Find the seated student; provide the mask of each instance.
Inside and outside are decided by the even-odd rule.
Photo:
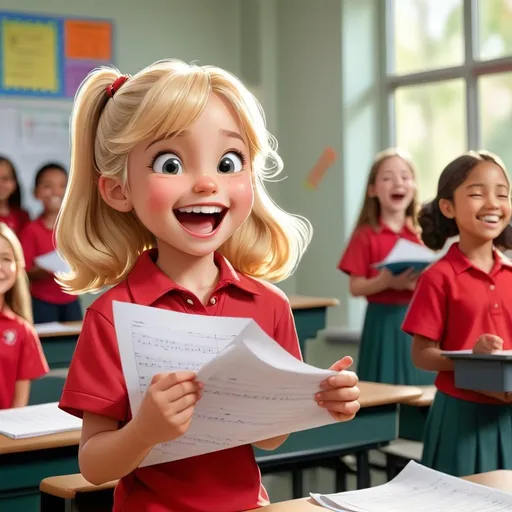
[[[54,238],[54,227],[66,189],[68,176],[66,171],[61,165],[54,163],[48,163],[39,169],[35,178],[34,196],[43,204],[43,212],[39,217],[27,225],[23,230],[20,237],[24,252],[28,276],[30,280],[34,320],[36,324],[55,321],[60,322],[82,320],[82,313],[79,301],[77,297],[64,292],[55,280],[53,274],[37,266],[34,261],[36,257],[55,251]]]
[[[0,222],[4,223],[15,232],[18,237],[22,229],[30,220],[29,214],[25,210],[21,208],[21,190],[19,184],[15,167],[11,160],[0,154]]]
[[[32,314],[27,276],[24,267],[23,252],[19,241],[11,229],[5,223],[0,223],[0,409],[26,406],[29,398],[31,380],[36,379],[46,374],[49,370],[39,339],[32,325]]]

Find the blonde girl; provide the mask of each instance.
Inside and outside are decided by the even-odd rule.
[[[414,165],[408,155],[396,148],[389,148],[376,155],[369,173],[363,205],[355,229],[338,265],[338,269],[350,276],[350,293],[356,297],[365,297],[368,303],[363,328],[358,359],[358,376],[363,380],[395,384],[418,385],[433,384],[434,374],[416,369],[412,363],[411,352],[412,339],[400,329],[416,283],[417,275],[411,268],[396,276],[386,269],[379,271],[374,265],[384,260],[399,239],[421,244],[417,216],[417,197]]]
[[[23,406],[28,405],[31,381],[45,375],[49,370],[39,339],[32,325],[32,313],[28,281],[21,244],[12,230],[5,223],[0,223],[0,409]]]
[[[86,311],[83,327],[60,404],[63,409],[84,419],[79,456],[81,471],[92,484],[120,478],[114,498],[114,511],[210,511],[242,511],[269,503],[251,447],[247,445],[168,463],[138,467],[154,445],[179,438],[188,429],[202,386],[193,372],[184,371],[154,375],[138,411],[130,410],[113,324],[112,301],[116,300],[194,314],[251,317],[285,349],[300,359],[300,352],[290,307],[283,293],[265,281],[278,281],[292,274],[312,237],[308,221],[280,210],[265,192],[263,180],[281,170],[281,162],[266,131],[263,114],[256,100],[236,77],[221,69],[209,66],[200,67],[169,59],[149,66],[130,78],[105,67],[91,73],[77,93],[72,122],[72,159],[69,183],[57,225],[57,245],[73,270],[60,281],[70,293],[93,292],[115,284]],[[342,371],[316,398],[339,421],[350,419],[358,409],[355,374]],[[257,442],[259,448],[272,449],[282,444],[286,435]],[[346,357],[333,366],[341,371],[352,361]]]

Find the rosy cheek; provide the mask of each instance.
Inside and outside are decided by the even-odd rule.
[[[230,186],[229,194],[232,202],[245,207],[251,207],[253,203],[254,197],[254,192],[252,184],[250,180],[233,180]]]
[[[171,183],[179,180],[173,179],[175,178],[156,176],[152,176],[148,181],[148,186],[146,199],[147,201],[146,206],[151,212],[160,213],[168,210],[173,207],[176,200],[176,183]]]

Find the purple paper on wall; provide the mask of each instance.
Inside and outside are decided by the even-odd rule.
[[[67,60],[65,67],[65,91],[66,97],[74,97],[77,90],[88,73],[100,65],[99,63],[86,61],[73,61]]]

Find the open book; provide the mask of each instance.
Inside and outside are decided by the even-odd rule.
[[[388,269],[395,275],[399,274],[411,268],[417,271],[421,271],[429,265],[440,258],[441,254],[433,251],[422,245],[400,238],[388,255],[384,260],[375,264],[376,268],[381,269],[384,267]]]
[[[0,410],[0,434],[15,439],[27,438],[72,431],[81,429],[82,424],[82,420],[63,411],[58,408],[57,402],[19,408]]]
[[[313,397],[322,381],[336,372],[316,368],[299,361],[268,336],[252,319],[219,317],[188,314],[114,301],[113,305],[115,326],[124,374],[133,416],[139,409],[146,389],[155,373],[194,370],[204,385],[201,399],[197,404],[191,424],[186,434],[170,442],[157,445],[140,465],[144,466],[181,459],[255,442],[267,438],[329,424],[335,422],[331,415],[317,404]]]
[[[411,461],[393,480],[385,484],[366,489],[326,495],[311,494],[312,498],[320,505],[329,510],[337,512],[480,512],[486,511],[493,512],[512,511],[512,494],[507,493],[444,474]]]

